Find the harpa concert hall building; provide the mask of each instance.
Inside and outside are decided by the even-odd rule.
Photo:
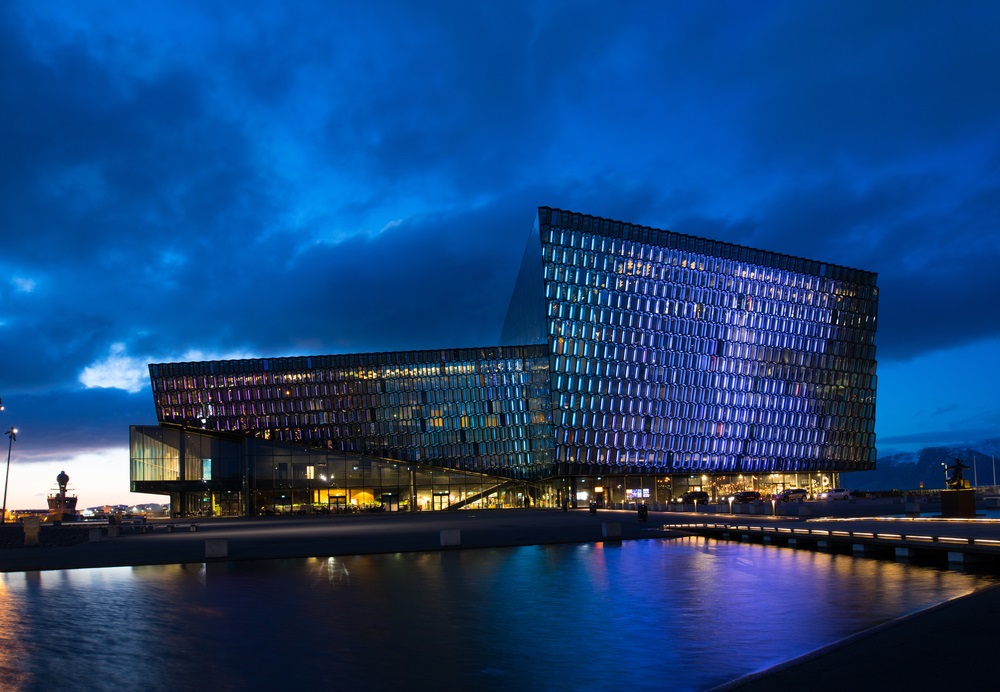
[[[749,488],[769,492],[792,486],[816,490],[837,482],[837,473],[875,468],[876,324],[878,290],[874,273],[551,208],[538,208],[498,345],[473,348],[158,364],[148,366],[159,425],[131,427],[131,490],[168,495],[176,513],[243,515],[373,510],[406,511],[589,503],[616,506],[631,502],[664,503],[688,490],[705,490],[715,496]]]

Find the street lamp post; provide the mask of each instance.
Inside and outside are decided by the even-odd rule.
[[[16,439],[17,429],[12,427],[6,433],[9,439],[8,452],[5,479],[3,499],[2,512],[0,515],[0,523],[5,523],[6,513],[6,506],[7,486],[9,478],[9,473],[11,454],[12,444]]]

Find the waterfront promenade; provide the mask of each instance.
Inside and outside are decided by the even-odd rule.
[[[36,546],[0,550],[0,572],[11,572],[98,567],[205,562],[207,541],[225,539],[228,560],[243,560],[367,554],[566,543],[596,542],[604,539],[605,526],[610,522],[621,540],[668,536],[651,514],[649,522],[640,522],[636,512],[600,512],[594,516],[585,510],[568,511],[529,509],[443,512],[410,514],[382,513],[297,517],[268,517],[241,519],[215,519],[151,520],[148,534],[126,526],[118,537],[102,536],[100,541],[61,546]]]

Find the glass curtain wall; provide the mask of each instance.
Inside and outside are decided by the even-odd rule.
[[[149,366],[156,409],[161,423],[226,433],[248,434],[261,439],[323,447],[328,449],[514,478],[534,478],[546,475],[552,462],[548,347],[535,346],[260,359],[193,363],[153,364]]]
[[[459,509],[479,509],[524,506],[524,495],[537,499],[535,505],[548,500],[543,484],[399,462],[360,455],[297,447],[251,439],[247,441],[252,467],[251,494],[254,502],[253,513],[265,515],[278,514],[326,514],[395,511],[435,511]]]
[[[179,515],[208,516],[238,516],[243,514],[245,502],[245,480],[243,460],[243,441],[238,438],[205,435],[195,431],[156,426],[130,426],[130,491],[170,495],[172,512]]]
[[[547,484],[444,469],[256,439],[156,426],[131,426],[131,483],[133,492],[168,494],[171,498],[171,509],[175,516],[225,516],[303,514],[328,514],[394,511],[419,511],[556,506],[556,497]]]
[[[748,474],[823,472],[874,469],[876,368],[874,339],[877,309],[876,274],[553,209],[540,208],[538,224],[551,365],[556,461],[567,470],[640,473],[663,469],[672,473]]]

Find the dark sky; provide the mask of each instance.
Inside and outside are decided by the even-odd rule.
[[[128,500],[128,423],[155,423],[147,362],[488,345],[496,342],[537,205],[552,206],[876,271],[880,284],[878,442],[880,453],[1000,436],[1000,277],[1000,4],[992,2],[430,2],[76,2],[0,2],[0,233],[0,426],[20,428],[11,475],[12,506],[38,505],[59,468],[66,467],[86,504]]]

